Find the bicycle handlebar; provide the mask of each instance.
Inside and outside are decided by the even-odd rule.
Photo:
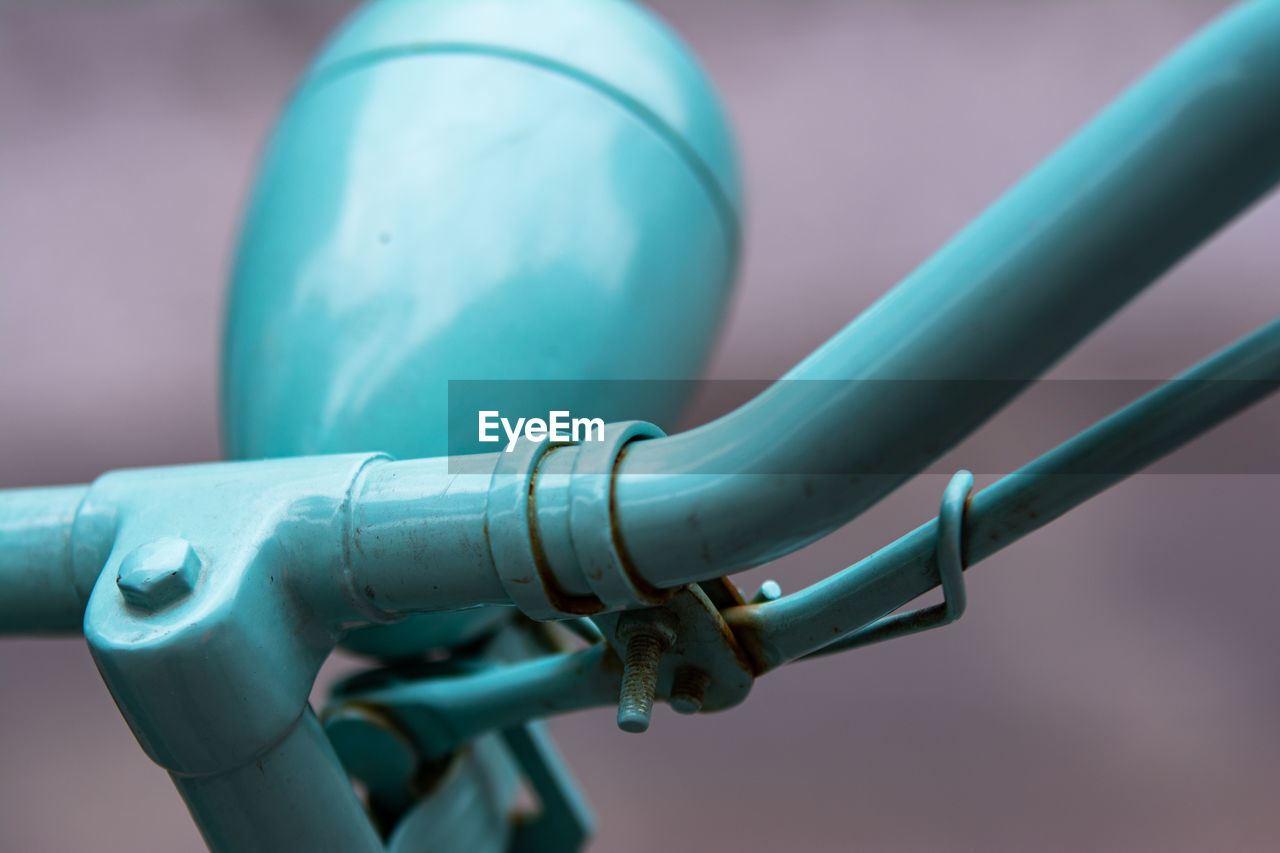
[[[680,435],[636,441],[617,447],[615,476],[599,513],[624,572],[649,593],[745,569],[796,550],[854,517],[968,434],[1091,329],[1280,179],[1280,113],[1273,100],[1280,87],[1280,3],[1268,0],[1232,10],[1168,58],[929,261],[759,397],[719,420]],[[375,476],[360,531],[382,530],[382,540],[365,533],[352,555],[378,566],[378,584],[396,610],[423,608],[421,583],[438,594],[434,610],[462,607],[519,594],[534,575],[565,599],[537,616],[590,610],[592,590],[574,556],[569,484],[584,447],[570,445],[531,459],[526,497],[513,485],[510,512],[488,517],[488,483],[462,490],[455,470],[491,472],[502,454],[435,460],[378,465],[393,486],[380,491]],[[83,486],[64,490],[17,492],[0,499],[5,535],[0,547],[0,624],[10,630],[70,630],[93,578],[76,579],[70,551],[70,521]],[[482,552],[509,527],[525,524],[528,532],[507,543],[526,564],[499,589]],[[425,540],[442,568],[414,581],[395,577]],[[1010,382],[956,383],[953,393],[938,393],[939,383],[895,380],[963,380],[978,377]],[[891,380],[830,384],[799,381],[812,379]],[[420,486],[403,493],[393,487],[417,478]]]
[[[1280,180],[1280,4],[1260,1],[1230,11],[1169,57],[921,267],[759,397],[718,420],[683,434],[634,443],[617,467],[617,525],[636,572],[656,586],[669,586],[761,565],[824,536],[861,513],[966,436],[1087,333]],[[889,476],[734,477],[729,471],[769,474],[819,471],[890,472]],[[913,380],[1010,379],[1009,383],[941,385]],[[836,396],[827,383],[792,380],[890,380],[846,383]],[[569,449],[551,470],[569,470],[573,451]]]
[[[0,633],[63,633],[80,631],[88,588],[76,583],[72,555],[72,527],[79,507],[89,487],[81,485],[0,491]]]

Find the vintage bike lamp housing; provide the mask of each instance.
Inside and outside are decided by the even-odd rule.
[[[620,729],[643,731],[657,700],[682,713],[716,712],[741,703],[757,677],[791,662],[951,623],[965,608],[964,570],[1274,392],[1280,375],[1280,320],[1275,320],[975,495],[967,471],[954,476],[933,520],[816,584],[785,595],[769,584],[748,601],[725,576],[797,550],[857,516],[959,441],[1159,275],[1280,181],[1280,0],[1254,0],[1226,14],[1159,65],[886,296],[785,375],[782,380],[733,412],[693,430],[661,437],[682,400],[649,384],[581,380],[693,377],[707,354],[734,269],[739,202],[725,122],[701,73],[665,29],[619,0],[422,0],[376,3],[356,17],[304,78],[266,152],[236,267],[226,349],[226,438],[232,456],[277,458],[114,471],[77,486],[0,491],[0,634],[81,632],[111,694],[146,753],[169,772],[211,849],[506,853],[581,849],[591,820],[538,722],[557,713],[616,704]],[[532,409],[568,408],[609,421],[597,443],[525,437],[510,451],[459,448],[448,429],[450,379],[517,379]],[[398,662],[344,681],[318,717],[308,702],[321,664],[344,636],[349,646]],[[534,620],[564,620],[588,645],[563,649],[548,630],[498,623],[517,608]],[[527,785],[541,809],[512,820],[517,784]],[[943,604],[895,612],[940,584]]]
[[[727,303],[738,255],[741,194],[730,130],[708,78],[676,36],[642,8],[617,0],[381,0],[359,11],[328,45],[299,84],[263,155],[235,263],[225,342],[224,431],[227,452],[234,459],[377,450],[404,459],[494,448],[447,440],[448,380],[563,380],[696,379],[706,361]],[[679,385],[584,383],[572,389],[560,385],[555,403],[610,421],[643,415],[670,430],[684,402]],[[387,655],[457,642],[498,615],[485,612],[416,617],[404,624],[361,632],[351,643]],[[529,406],[547,411],[537,382],[521,391]]]

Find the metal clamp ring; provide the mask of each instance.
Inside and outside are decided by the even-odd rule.
[[[630,441],[665,436],[664,432],[653,424],[642,421],[624,421],[605,425],[603,441],[579,443],[569,488],[569,506],[570,536],[576,556],[590,588],[608,609],[658,604],[667,600],[674,591],[653,588],[632,571],[619,541],[611,505],[616,463],[625,445]]]
[[[530,527],[530,490],[537,467],[544,454],[555,446],[549,439],[530,441],[521,437],[511,451],[498,452],[486,503],[486,523],[492,559],[503,587],[514,604],[529,617],[539,621],[561,618],[566,614],[557,604],[554,578],[544,569],[545,559],[536,547]]]

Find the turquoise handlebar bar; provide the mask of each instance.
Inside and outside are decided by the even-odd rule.
[[[79,633],[88,590],[79,590],[74,576],[72,552],[72,528],[78,509],[88,490],[86,485],[0,491],[0,626],[3,633]]]
[[[1257,200],[1280,178],[1280,3],[1264,0],[1232,9],[1165,60],[921,267],[759,397],[717,421],[679,435],[636,443],[619,464],[617,488],[618,525],[637,572],[655,585],[670,586],[763,564],[820,538],[862,512],[975,429],[1029,381],[1217,229]],[[849,382],[834,396],[830,384],[788,381],[807,380],[1011,379],[1011,383],[958,383],[954,394],[938,394],[939,383]],[[776,476],[814,471],[893,471],[889,476]],[[774,476],[740,478],[725,471]]]

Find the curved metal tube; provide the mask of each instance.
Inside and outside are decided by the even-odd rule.
[[[81,485],[0,491],[0,633],[79,633],[87,598],[76,587],[72,557],[72,524],[89,487]]]
[[[971,566],[1178,448],[1280,388],[1280,320],[1275,320],[973,496],[962,520],[962,565]],[[939,523],[935,518],[840,573],[796,593],[757,605],[731,608],[723,616],[738,636],[751,639],[752,653],[765,671],[820,649],[826,654],[859,645],[860,627],[939,585],[937,550]],[[849,626],[842,637],[829,645],[830,632],[816,628],[829,625]]]
[[[1265,0],[1233,9],[1174,53],[908,278],[759,397],[719,420],[680,435],[633,443],[619,464],[615,500],[617,525],[636,572],[654,586],[667,587],[758,565],[808,544],[858,515],[964,437],[1112,313],[1274,184],[1280,171],[1280,2]],[[916,380],[1010,380],[975,383],[910,382]],[[864,380],[835,385],[800,380]]]

